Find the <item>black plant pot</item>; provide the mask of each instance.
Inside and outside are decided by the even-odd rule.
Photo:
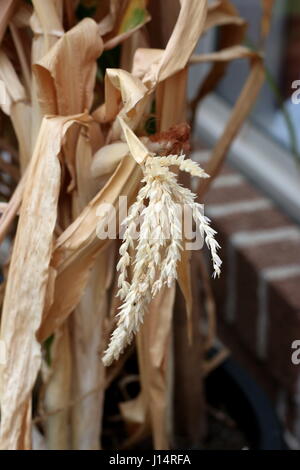
[[[207,377],[206,382],[206,391],[208,403],[214,406],[221,406],[225,408],[229,415],[236,422],[238,427],[245,435],[249,444],[250,449],[259,450],[286,450],[281,427],[271,403],[267,396],[246,370],[239,365],[235,360],[230,357],[226,360]]]

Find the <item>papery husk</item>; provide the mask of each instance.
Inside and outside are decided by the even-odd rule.
[[[113,173],[113,172],[122,159],[129,153],[129,149],[127,143],[119,141],[121,142],[115,142],[109,145],[101,147],[98,151],[94,156],[91,164],[90,173],[93,178],[97,178],[103,176]]]
[[[21,172],[24,173],[29,163],[31,156],[31,146],[30,139],[27,138],[30,134],[32,121],[31,122],[32,115],[32,111],[31,106],[26,102],[20,102],[12,104],[11,111],[11,117],[18,140],[19,141],[20,157]]]
[[[95,450],[100,448],[102,427],[102,417],[105,386],[105,369],[101,359],[101,355],[104,349],[104,323],[108,306],[107,291],[110,283],[112,266],[112,253],[109,249],[97,257],[89,282],[82,298],[71,319],[73,330],[73,358],[74,364],[73,387],[73,395],[79,397],[83,396],[91,390],[96,391],[72,406],[72,448],[79,450]]]
[[[24,172],[30,158],[31,153],[30,142],[28,139],[31,129],[31,108],[29,104],[25,89],[19,79],[14,69],[12,64],[4,52],[0,50],[0,78],[4,84],[6,92],[5,101],[1,103],[1,107],[6,114],[10,116],[18,139],[19,145],[21,170]]]
[[[60,114],[69,115],[91,109],[96,70],[96,60],[103,51],[103,44],[98,32],[97,24],[91,18],[86,18],[62,36],[46,55],[34,65],[34,70],[37,78],[38,86],[38,95],[39,101],[43,114]],[[74,50],[76,50],[76,61],[74,61]]]
[[[161,132],[166,131],[175,124],[178,124],[185,121],[186,113],[186,92],[188,72],[186,68],[185,68],[164,81],[158,85],[156,93],[157,119],[159,130]],[[173,99],[176,94],[176,100]],[[176,116],[176,120],[174,120],[174,116]]]
[[[202,331],[203,304],[200,296],[201,284],[198,274],[197,257],[191,256],[192,268],[188,273],[191,278],[188,283],[190,292],[188,298],[191,296],[190,317],[189,322],[186,321],[185,311],[186,305],[186,296],[183,297],[179,290],[177,290],[176,300],[174,310],[173,333],[174,375],[174,429],[172,439],[172,448],[198,448],[203,439],[206,429],[206,419],[204,393],[202,377],[204,357],[204,335]],[[191,341],[186,341],[189,335]],[[187,252],[187,257],[191,254]],[[184,288],[180,291],[184,293]]]
[[[96,22],[89,18],[86,18],[69,31],[63,35],[51,49],[47,55],[34,65],[34,70],[36,75],[37,87],[37,94],[42,114],[54,114],[69,115],[82,112],[90,109],[92,103],[96,74],[96,60],[103,50],[103,43],[98,33],[98,28]],[[74,188],[76,181],[74,162],[74,158],[78,133],[78,129],[73,129],[72,133],[69,137],[64,148],[65,160],[72,178],[68,188],[70,192]],[[73,50],[76,50],[76,61],[74,61]],[[69,79],[71,73],[72,80]]]
[[[118,216],[118,200],[120,195],[127,195],[129,204],[133,203],[141,177],[141,171],[131,157],[124,157],[118,167],[103,189],[93,199],[59,239],[53,255],[53,267],[57,270],[58,274],[55,284],[55,297],[53,305],[49,311],[45,311],[43,324],[40,333],[41,337],[45,339],[69,316],[71,312],[78,304],[89,277],[90,272],[95,262],[96,256],[111,242],[108,240],[100,240],[97,236],[96,230],[98,223],[106,223],[101,220],[101,213],[97,215],[98,207],[103,203],[112,204],[117,210]],[[134,123],[136,119],[135,111],[131,111],[144,99],[146,89],[138,80],[131,77],[127,72],[112,69],[108,71],[115,87],[110,85],[110,78],[107,82],[107,90],[105,106],[98,110],[92,115],[101,121],[115,118],[118,130],[117,134],[121,134],[121,127],[119,122],[117,102],[123,98],[124,106],[120,113],[125,117],[130,113]],[[133,125],[131,120],[127,117],[128,124]],[[129,91],[133,92],[128,101]],[[74,287],[66,289],[66,284]],[[145,149],[146,154],[149,150]]]
[[[115,140],[119,138],[121,131],[118,117],[121,117],[133,130],[139,124],[144,112],[148,99],[148,91],[144,84],[137,78],[128,72],[120,69],[107,69],[105,81],[105,103],[100,107],[94,111],[93,116],[98,122],[103,123],[114,121],[108,140]],[[120,101],[124,103],[120,110]]]
[[[171,420],[169,415],[171,411],[172,402],[170,395],[172,388],[172,370],[170,361],[171,335],[173,310],[175,295],[175,286],[171,288],[163,288],[152,302],[148,311],[144,318],[144,322],[137,336],[137,342],[141,387],[142,401],[146,410],[141,413],[146,418],[150,419],[152,431],[154,450],[168,450],[170,446],[171,435],[172,431],[170,427]],[[130,415],[127,409],[127,415],[132,421],[132,414],[136,414],[136,407],[132,407]],[[139,405],[138,400],[134,405]]]
[[[169,449],[172,432],[172,378],[173,377],[171,347],[172,340],[171,336],[175,290],[175,286],[170,289],[165,287],[151,303],[143,324],[137,337],[137,347],[141,376],[142,398],[130,404],[130,410],[123,405],[122,411],[126,413],[126,419],[132,422],[136,413],[136,407],[140,408],[142,402],[145,408],[142,414],[146,420],[140,425],[140,429],[147,428],[147,420],[150,420],[154,446],[156,450]],[[180,122],[185,116],[185,94],[187,75],[187,70],[182,70],[164,81],[160,86],[157,93],[157,101],[159,130],[164,131],[174,124]],[[189,276],[183,277],[181,284],[185,294],[189,288]],[[187,266],[184,256],[181,262],[183,271]],[[174,89],[178,98],[174,109]]]
[[[213,61],[211,62],[228,62],[233,60],[246,58],[250,59],[253,58],[257,58],[258,53],[246,47],[242,46],[234,46],[227,48],[214,52],[206,54],[197,55],[193,55],[190,60],[190,64],[195,64],[207,62]]]
[[[171,403],[172,364],[170,353],[172,316],[175,292],[175,286],[171,292],[165,287],[151,303],[143,325],[137,339],[139,363],[140,364],[143,401],[145,407],[144,416],[150,416],[154,445],[154,449],[168,449],[172,432]],[[137,62],[139,63],[139,77],[151,90],[158,82],[162,82],[157,92],[157,102],[159,130],[165,130],[175,124],[181,122],[185,114],[185,96],[187,73],[184,69],[200,35],[205,22],[206,12],[206,2],[181,2],[182,8],[175,28],[165,51],[156,50],[151,53],[141,50],[136,53],[132,72],[136,74]],[[174,90],[179,99],[174,108]],[[190,15],[195,15],[198,21],[190,22]],[[146,55],[148,60],[143,68],[141,63]],[[131,413],[135,413],[134,404],[131,404]],[[127,409],[127,419],[130,418]],[[191,23],[193,27],[192,32],[190,27]],[[139,406],[139,400],[135,404]],[[189,41],[186,40],[188,33]],[[149,72],[149,61],[151,65]],[[156,315],[159,309],[159,316]]]
[[[181,0],[179,16],[174,30],[173,25],[179,3],[168,0],[168,14],[157,20],[156,14],[166,7],[166,1],[151,3],[156,15],[150,28],[144,26],[149,19],[146,10],[140,23],[127,27],[137,4],[145,9],[148,3],[141,0],[110,0],[106,11],[99,5],[94,19],[88,18],[76,24],[76,2],[56,0],[33,0],[33,7],[13,0],[3,0],[5,7],[0,14],[0,42],[8,23],[15,48],[13,59],[20,63],[22,76],[19,80],[4,52],[0,52],[0,76],[5,82],[10,97],[3,110],[10,115],[19,142],[22,177],[0,220],[0,242],[6,236],[19,210],[20,216],[6,288],[0,337],[7,344],[8,362],[0,371],[2,419],[0,448],[5,449],[31,448],[31,402],[32,392],[41,363],[41,342],[53,336],[48,367],[44,380],[45,399],[42,413],[49,449],[100,449],[105,388],[122,370],[134,347],[129,348],[118,364],[111,366],[107,379],[101,359],[108,333],[112,331],[119,301],[115,299],[117,277],[115,270],[117,242],[99,238],[97,233],[113,219],[112,210],[108,220],[104,204],[112,204],[121,220],[127,215],[119,212],[119,196],[128,196],[128,207],[135,201],[142,176],[140,167],[151,152],[162,155],[189,151],[186,128],[172,145],[173,125],[186,121],[186,85],[188,65],[213,61],[213,66],[192,104],[194,113],[199,100],[214,88],[224,73],[229,60],[248,58],[252,70],[221,138],[213,150],[207,170],[212,176],[199,185],[198,195],[202,198],[219,169],[232,142],[249,112],[263,80],[262,56],[241,45],[245,35],[245,23],[229,0],[218,1],[208,6],[206,0]],[[191,276],[191,253],[184,251],[178,267],[178,283],[183,296],[178,293],[174,304],[176,287],[164,288],[152,302],[136,341],[140,373],[141,392],[136,399],[121,403],[120,408],[129,436],[122,445],[127,449],[152,433],[155,449],[168,449],[174,442],[176,431],[187,438],[187,447],[199,444],[204,426],[201,376],[193,372],[195,368],[206,375],[216,364],[203,362],[203,351],[212,344],[215,334],[215,320],[206,273],[200,272],[204,281],[209,329],[206,342],[198,328],[202,311],[194,262]],[[106,69],[105,102],[93,111],[92,118],[78,113],[88,112],[104,91],[99,76],[96,84],[97,59],[102,52],[123,43],[121,69]],[[212,53],[191,56],[199,38],[213,27],[219,27],[220,50]],[[30,24],[33,31],[32,52],[33,76],[28,67],[22,28],[27,28],[32,10]],[[272,0],[263,0],[262,43],[270,28]],[[157,134],[145,138],[147,120],[155,97]],[[164,47],[171,32],[166,49],[145,49],[152,39],[147,34],[160,29],[165,31],[155,37],[155,46]],[[185,414],[176,409],[178,420],[174,420],[172,406],[174,389],[178,403],[185,403]],[[176,355],[174,355],[172,333],[174,329]],[[42,119],[48,113],[61,116]],[[116,145],[121,145],[124,150],[115,152]],[[83,132],[78,123],[86,124]],[[64,32],[63,26],[73,28]]]
[[[96,22],[91,19],[85,19],[61,37],[46,55],[34,66],[37,82],[37,92],[41,111],[44,115],[50,113],[66,115],[90,109],[92,103],[96,74],[96,60],[103,50],[103,43],[99,35]],[[75,159],[76,149],[79,133],[78,128],[73,128],[63,146],[64,158],[72,178],[67,190],[71,191],[77,183],[77,193],[73,192],[73,214],[61,214],[61,220],[64,227],[68,225],[70,218],[76,217],[78,213],[89,201],[93,182],[89,183],[90,175],[89,169],[91,161],[91,155],[85,152],[90,150],[90,146],[87,148],[83,146],[79,147],[82,153],[79,163]],[[71,366],[76,376],[72,378],[72,393],[75,397],[79,396],[86,385],[85,377],[86,367],[81,371],[81,351],[80,346],[87,348],[93,343],[80,344],[76,338],[81,335],[75,325],[82,324],[82,311],[86,318],[86,324],[90,326],[89,318],[95,315],[96,305],[89,304],[87,312],[83,304],[76,317],[80,317],[72,327],[72,340],[65,346],[71,348],[69,353],[75,363]],[[69,429],[69,415],[61,413],[47,421],[49,434],[53,435],[52,446],[60,446],[63,441],[55,430],[57,426],[65,435],[69,434],[68,447],[81,448],[89,441],[88,434],[81,431],[87,420],[79,417],[74,425]],[[54,370],[54,377],[58,377],[52,385],[52,378],[48,385],[53,396],[56,389],[57,403],[52,400],[52,407],[57,410],[65,404],[61,402],[61,395],[65,395],[64,402],[69,402],[72,397],[65,392],[65,380],[71,380],[63,375],[64,365],[64,360],[63,356],[58,356],[55,364],[58,371]],[[92,402],[95,406],[94,419],[100,418],[101,414],[97,410],[101,406],[101,402],[95,404],[95,394],[81,405],[75,406],[75,410],[86,408],[85,404]],[[92,447],[99,438],[100,421],[98,419],[96,436],[92,439]],[[99,347],[101,340],[101,329],[99,329],[97,339]],[[88,175],[84,174],[84,167],[78,164],[84,162]],[[63,331],[57,330],[58,335],[66,330],[67,326],[62,326]],[[94,363],[90,362],[91,375],[94,368]],[[93,428],[95,421],[91,421],[89,430]],[[92,324],[90,330],[97,333]],[[76,50],[76,61],[74,61],[74,50]],[[93,195],[97,192],[95,183]],[[101,371],[101,367],[96,367],[97,372]],[[83,301],[86,305],[87,293]],[[72,74],[72,81],[68,79]],[[83,137],[80,142],[85,142]],[[88,416],[91,420],[91,412]],[[83,187],[87,188],[84,192]],[[89,309],[93,306],[93,310]]]
[[[46,428],[52,448],[79,449],[99,449],[104,388],[104,377],[103,366],[98,356],[102,341],[102,325],[105,315],[106,293],[105,288],[101,291],[98,286],[103,286],[102,259],[98,259],[100,267],[92,272],[90,282],[87,287],[79,305],[70,320],[65,322],[55,333],[55,341],[59,341],[64,349],[64,353],[59,355],[56,347],[51,348],[51,352],[55,357],[51,366],[52,376],[46,381],[45,394]],[[74,214],[78,213],[88,202],[97,191],[97,184],[91,180],[90,170],[91,160],[91,144],[87,133],[82,130],[79,136],[76,155],[77,190],[73,192],[73,210]],[[50,306],[53,301],[53,297],[45,304]],[[89,395],[90,390],[96,390],[93,394]],[[54,410],[63,410],[58,413]],[[49,283],[54,285],[54,280]],[[99,387],[102,381],[103,386]]]
[[[162,305],[160,313],[160,323],[156,324],[153,318],[154,325],[152,327],[156,333],[155,337],[149,339],[153,346],[153,351],[155,348],[165,352],[160,362],[165,366],[156,372],[157,365],[154,359],[150,352],[149,358],[144,358],[145,362],[150,362],[149,378],[145,380],[150,380],[149,391],[150,397],[155,396],[157,400],[150,401],[150,415],[152,419],[152,430],[155,449],[168,449],[173,438],[174,430],[173,399],[174,373],[174,368],[172,346],[172,328],[174,305],[174,297],[173,297],[171,302]],[[157,105],[159,129],[162,132],[168,129],[175,124],[185,121],[186,113],[186,90],[188,74],[187,69],[183,69],[162,82],[157,89]],[[192,299],[190,295],[191,289],[191,279],[189,275],[190,268],[189,257],[186,253],[183,253],[178,267],[179,285],[187,301],[186,307],[188,328],[191,335],[191,328],[190,319],[191,317]],[[157,305],[154,299],[149,308],[149,322],[151,322],[151,316],[155,316],[154,312],[158,310]],[[160,299],[167,295],[167,288],[163,288]],[[149,335],[147,329],[144,326],[141,333],[145,336]],[[165,337],[159,334],[160,329],[166,332]],[[174,286],[173,293],[168,295],[175,295],[175,291],[176,287]],[[175,93],[177,98],[175,103],[174,96]],[[148,340],[144,338],[145,343]],[[147,351],[144,351],[147,357]]]
[[[97,257],[82,299],[70,319],[69,323],[72,329],[73,374],[72,387],[73,398],[84,397],[91,389],[96,391],[92,394],[75,403],[71,411],[72,449],[81,450],[95,450],[100,448],[102,425],[102,416],[105,386],[105,367],[100,359],[100,355],[104,348],[104,322],[107,314],[108,304],[108,296],[107,292],[110,285],[114,264],[112,259],[114,255],[113,250],[106,250]],[[90,167],[92,159],[90,137],[81,132],[78,143],[76,156],[77,182],[77,189],[74,195],[73,215],[77,216],[97,192],[96,186],[91,180]]]
[[[61,16],[55,0],[44,0],[41,2],[38,0],[34,0],[33,3],[34,9],[34,13],[31,18],[30,25],[33,32],[32,49],[31,54],[32,66],[36,63],[48,53],[52,47],[64,33]],[[42,120],[43,114],[40,108],[38,97],[38,92],[35,74],[33,74],[32,77],[31,100],[32,104],[32,117],[31,140],[31,147],[33,151]]]
[[[78,304],[89,277],[90,271],[95,261],[96,256],[110,244],[111,240],[97,238],[97,227],[99,223],[99,230],[109,222],[105,214],[97,209],[103,204],[108,203],[115,207],[118,218],[118,202],[120,194],[126,194],[128,198],[128,204],[132,204],[136,195],[141,175],[141,171],[132,157],[128,156],[123,159],[114,173],[105,186],[90,202],[77,218],[64,232],[58,239],[54,249],[51,265],[57,272],[57,277],[55,283],[55,295],[53,304],[49,310],[44,312],[44,318],[39,333],[40,339],[45,339],[53,333],[65,320]]]
[[[77,143],[75,159],[76,179],[76,188],[73,192],[72,197],[72,210],[73,216],[75,219],[99,191],[99,183],[92,178],[97,178],[98,174],[96,176],[93,174],[92,167],[96,154],[93,158],[92,153],[91,128],[94,123],[93,121],[87,129],[81,127]],[[102,146],[100,150],[104,149],[106,148]]]
[[[70,401],[72,381],[72,360],[69,325],[66,322],[55,335],[51,349],[51,371],[47,380],[45,389],[44,404],[45,411],[48,416],[45,422],[45,433],[48,450],[67,450],[71,448],[71,436],[69,424],[69,410],[68,406]],[[60,411],[54,413],[52,412],[60,409]]]
[[[41,363],[41,348],[36,339],[36,334],[41,322],[45,300],[54,229],[57,215],[57,205],[60,186],[60,164],[58,158],[63,137],[74,121],[86,121],[86,116],[44,118],[26,180],[18,227],[8,275],[1,322],[1,339],[5,342],[7,350],[7,363],[1,367],[0,383],[1,387],[1,426],[0,449],[23,449],[30,447],[31,431],[31,394]],[[18,301],[16,301],[16,292],[18,292]]]
[[[150,418],[155,449],[165,449],[169,447],[170,422],[169,418],[170,410],[170,377],[172,376],[170,366],[170,344],[171,340],[170,336],[175,286],[170,294],[169,289],[164,288],[161,294],[150,304],[147,318],[141,328],[139,334],[141,340],[137,342],[138,348],[138,355],[141,368],[141,396],[129,404],[123,403],[121,411],[125,420],[130,423],[140,424],[137,430],[137,436],[142,437],[146,431]],[[131,154],[138,163],[142,164],[149,154],[148,150],[120,117],[122,129]],[[175,76],[169,79],[177,82],[177,90],[185,89],[187,73],[181,72]],[[175,120],[178,115],[178,109],[182,109],[185,101],[178,101],[177,115],[171,107],[171,113],[167,113],[165,117],[166,126]],[[142,344],[152,344],[153,350],[159,351],[162,357],[158,358],[152,355],[148,347],[143,347]],[[170,95],[166,93],[167,86],[162,93],[162,105],[167,106]],[[164,298],[169,299],[161,307],[160,317],[157,317],[157,306]],[[137,423],[136,416],[144,416],[144,421]],[[134,438],[134,434],[129,439],[130,443]],[[150,340],[149,334],[153,335]],[[180,79],[183,74],[183,80]]]
[[[237,8],[228,0],[224,0],[218,1],[218,0],[208,6],[207,15],[203,32],[204,33],[208,32],[212,28],[221,26],[232,25],[241,26],[243,30],[245,26],[245,20],[239,16]]]
[[[147,64],[143,81],[149,88],[153,88],[158,81],[162,81],[183,69],[186,65],[196,45],[204,26],[207,12],[207,0],[180,0],[181,8],[175,27],[162,56],[158,63]]]
[[[132,131],[123,120],[124,119],[120,118],[119,119],[125,140],[128,146],[129,152],[130,154],[139,165],[143,164],[149,155],[149,151],[145,145],[141,141]]]

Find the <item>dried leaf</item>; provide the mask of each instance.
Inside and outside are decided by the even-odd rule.
[[[139,123],[142,116],[148,99],[147,95],[148,91],[141,81],[128,72],[120,69],[107,69],[105,80],[105,103],[92,114],[94,118],[101,123],[109,122],[115,119],[112,129],[110,139],[115,140],[119,137],[121,129],[117,118],[118,116],[122,117],[131,128],[134,130]],[[120,100],[123,104],[123,106],[120,110]]]
[[[129,154],[129,148],[127,144],[123,142],[115,142],[109,145],[104,146],[94,155],[91,167],[91,177],[95,178],[106,175],[111,174],[115,169],[122,159],[124,157]]]
[[[31,60],[33,65],[46,55],[51,48],[60,38],[64,32],[62,24],[62,20],[59,15],[56,2],[55,0],[44,0],[41,2],[38,0],[34,0],[34,12],[30,19],[30,25],[33,32],[33,36],[31,52]],[[38,92],[35,74],[33,72],[32,77],[31,99],[32,105],[32,118],[31,141],[31,148],[33,151],[39,131],[43,115],[38,102]]]
[[[70,337],[69,327],[66,323],[55,336],[51,349],[51,367],[52,371],[48,380],[44,400],[46,413],[49,414],[46,421],[45,428],[46,439],[49,450],[66,450],[70,449],[71,436],[70,435],[70,429],[68,425],[69,421],[69,411],[68,407],[71,397],[71,392],[72,378],[71,371],[72,363]],[[57,413],[53,413],[57,409],[62,410]]]
[[[172,325],[172,316],[175,294],[175,287],[171,288],[163,288],[150,305],[149,310],[145,317],[144,322],[137,336],[137,342],[139,362],[141,374],[142,395],[147,411],[145,415],[149,413],[151,422],[155,450],[168,450],[170,445],[168,431],[168,416],[170,411],[170,407],[172,402],[169,395],[170,391],[170,345],[171,347],[170,337]]]
[[[159,61],[155,60],[154,63],[147,63],[143,81],[149,88],[153,88],[157,82],[162,81],[183,69],[186,65],[192,53],[203,30],[204,25],[207,12],[207,0],[181,0],[181,10],[175,27],[166,48]],[[137,54],[142,52],[138,50]]]
[[[8,276],[3,308],[1,326],[1,339],[5,342],[7,350],[7,363],[1,367],[1,449],[19,449],[26,448],[30,439],[30,400],[31,394],[41,362],[41,355],[40,346],[36,339],[36,333],[40,325],[44,306],[49,268],[57,210],[57,204],[60,185],[60,166],[58,158],[63,137],[74,121],[81,120],[86,121],[86,116],[44,118],[33,157],[31,161],[26,182],[17,233]],[[16,292],[18,292],[18,301],[16,302]]]
[[[239,16],[237,10],[232,3],[226,0],[217,1],[210,5],[209,5],[205,24],[203,32],[204,34],[212,28],[221,26],[232,25],[241,26],[243,29],[245,25],[245,20]]]
[[[233,46],[231,47],[207,54],[195,55],[191,57],[190,62],[192,64],[207,62],[223,61],[228,62],[236,59],[249,58],[253,58],[258,56],[258,54],[252,50],[246,47],[242,46]]]
[[[57,276],[55,284],[55,298],[50,310],[44,312],[44,318],[39,333],[40,340],[47,339],[65,320],[78,304],[89,277],[90,271],[95,262],[96,256],[110,244],[111,240],[98,238],[97,229],[104,232],[104,228],[109,222],[105,209],[109,203],[115,208],[117,217],[119,206],[119,194],[127,195],[129,205],[133,202],[141,176],[141,171],[132,157],[125,157],[105,186],[88,205],[74,222],[69,226],[57,241],[54,251],[51,265],[57,270]],[[100,206],[104,210],[99,210]]]
[[[149,152],[147,148],[143,145],[141,141],[127,125],[123,120],[122,118],[118,118],[121,125],[124,135],[126,141],[131,155],[138,164],[142,164],[149,155]]]
[[[36,75],[38,86],[38,95],[40,104],[43,114],[54,114],[71,115],[77,113],[83,112],[90,109],[92,103],[94,86],[96,73],[96,60],[103,51],[103,44],[101,38],[99,37],[97,24],[91,19],[86,18],[73,28],[62,36],[60,40],[52,47],[48,54],[33,66]],[[76,60],[74,60],[74,49],[76,52]]]
[[[103,363],[99,359],[99,355],[104,348],[104,322],[107,315],[108,305],[108,297],[107,292],[110,286],[114,264],[114,252],[113,248],[104,252],[97,256],[90,278],[80,302],[69,321],[72,331],[73,371],[73,382],[72,393],[76,400],[71,412],[72,448],[80,450],[94,450],[100,448],[101,426],[105,385],[105,373]],[[73,194],[73,216],[78,216],[83,209],[97,192],[96,185],[91,183],[90,166],[92,158],[91,151],[91,143],[88,135],[81,132],[77,147],[76,158],[77,180],[77,189]],[[96,391],[92,394],[88,394],[92,390]],[[85,397],[79,401],[77,397]]]

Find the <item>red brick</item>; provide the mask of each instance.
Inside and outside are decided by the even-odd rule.
[[[268,295],[269,301],[268,309],[269,309],[270,320],[267,343],[268,349],[268,357],[267,366],[274,376],[285,388],[294,393],[296,392],[296,385],[300,372],[300,366],[292,364],[291,357],[293,351],[291,348],[292,342],[296,339],[300,339],[300,293],[299,289],[300,281],[300,276],[293,278],[269,283],[269,291]]]

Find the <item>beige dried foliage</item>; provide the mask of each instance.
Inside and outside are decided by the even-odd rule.
[[[4,35],[9,22],[11,19],[18,5],[18,1],[16,0],[2,0],[1,4],[0,17],[0,45],[1,43]]]
[[[1,170],[19,181],[9,201],[1,205],[0,242],[9,236],[13,240],[1,320],[1,338],[7,347],[7,363],[0,368],[1,449],[28,449],[41,447],[65,449],[97,449],[101,447],[103,405],[106,385],[123,374],[125,359],[134,351],[130,349],[118,364],[111,366],[107,376],[101,357],[107,346],[105,360],[107,364],[119,356],[138,330],[136,344],[141,392],[137,398],[121,404],[121,415],[128,427],[128,437],[124,443],[125,447],[136,443],[151,432],[155,449],[169,449],[173,423],[171,408],[174,377],[172,343],[173,314],[177,280],[186,304],[189,338],[192,339],[193,312],[198,310],[192,289],[191,254],[184,250],[183,240],[178,242],[179,220],[175,215],[175,201],[186,202],[194,211],[194,216],[211,251],[215,269],[218,274],[220,266],[214,234],[191,190],[178,184],[175,172],[182,171],[202,178],[197,192],[200,200],[223,163],[226,153],[250,111],[264,78],[262,55],[252,51],[242,45],[245,34],[245,22],[230,1],[184,0],[167,4],[172,11],[147,30],[150,19],[147,0],[108,0],[97,4],[92,18],[78,20],[76,10],[81,1],[33,0],[31,5],[21,0],[2,0],[0,12],[0,78],[4,83],[7,99],[2,105],[4,128],[0,141],[8,142],[12,160],[17,153],[20,171],[15,171],[15,161],[0,163]],[[241,58],[249,60],[251,71],[224,132],[212,151],[207,170],[211,178],[193,162],[181,155],[189,150],[187,125],[183,130],[174,126],[186,121],[188,66],[211,62],[213,66],[192,103],[194,116],[198,101],[215,87],[230,61]],[[155,237],[137,241],[136,252],[128,231],[118,259],[116,240],[98,238],[115,216],[123,221],[127,215],[120,212],[119,196],[127,196],[132,222],[145,201],[145,229],[149,236],[155,226]],[[212,28],[219,28],[220,50],[208,54],[192,55],[199,38]],[[122,46],[120,68],[107,67],[103,78],[102,64],[116,45]],[[152,49],[149,45],[156,28],[160,38],[159,28],[172,32],[165,48]],[[32,398],[38,375],[41,370],[42,388],[38,383],[38,413],[39,429],[32,425]],[[272,0],[263,0],[262,41],[266,38],[271,20]],[[148,136],[146,124],[152,116],[155,102],[156,135]],[[160,235],[167,220],[171,233],[171,242],[161,241]],[[112,297],[116,292],[119,274],[119,296],[125,301],[118,314],[118,301]],[[109,347],[109,335],[112,331],[114,340]],[[16,236],[13,231],[15,220],[17,224]]]
[[[60,186],[60,165],[58,157],[60,152],[62,140],[68,129],[75,121],[87,122],[87,116],[61,117],[44,119],[30,164],[25,186],[17,233],[11,260],[4,301],[1,322],[1,339],[5,342],[7,349],[7,363],[1,367],[0,383],[1,389],[1,430],[0,441],[2,449],[19,449],[28,446],[30,441],[30,432],[29,419],[31,404],[31,394],[41,363],[41,348],[36,339],[36,334],[41,322],[46,293],[49,265],[51,256],[54,230],[57,214],[57,205]],[[18,291],[18,300],[15,298]]]
[[[115,142],[106,146],[101,147],[98,151],[94,156],[91,165],[91,174],[93,178],[95,178],[113,173],[113,172],[122,159],[129,153],[129,148],[126,142]]]

